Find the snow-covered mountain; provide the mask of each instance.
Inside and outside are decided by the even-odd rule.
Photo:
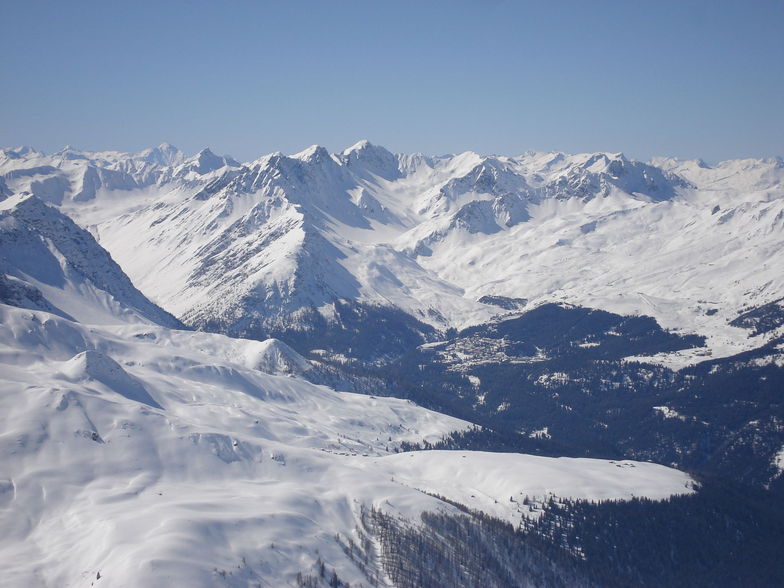
[[[518,157],[484,156],[469,152],[454,156],[395,155],[363,140],[337,155],[315,146],[294,155],[271,154],[244,164],[204,151],[189,159],[167,145],[137,154],[85,153],[69,149],[47,156],[26,148],[0,151],[0,170],[8,192],[29,191],[59,206],[96,236],[147,296],[191,326],[257,338],[311,330],[321,321],[335,326],[344,321],[339,304],[364,312],[379,307],[399,310],[410,317],[412,331],[476,325],[508,310],[508,299],[527,301],[528,309],[546,301],[566,302],[623,313],[652,315],[665,327],[708,336],[707,348],[719,356],[760,344],[744,330],[728,324],[742,312],[780,298],[783,277],[784,163],[781,159],[730,161],[711,166],[703,162],[659,159],[647,164],[629,160],[621,154],[528,153]]]
[[[181,326],[176,319],[152,303],[137,290],[122,270],[86,230],[79,227],[68,217],[29,193],[9,197],[0,203],[0,301],[25,308],[49,311],[62,317],[90,324],[123,321],[147,322],[172,327]]]
[[[442,513],[453,530],[472,519],[489,540],[468,540],[465,547],[503,562],[519,561],[500,541],[511,532],[515,549],[531,549],[543,540],[575,547],[574,560],[603,568],[608,552],[583,553],[578,533],[540,536],[531,543],[513,530],[556,515],[558,500],[570,497],[597,500],[690,495],[696,486],[687,474],[649,460],[781,492],[781,372],[784,193],[782,160],[634,162],[619,154],[529,153],[516,157],[395,155],[364,140],[336,155],[316,146],[294,155],[271,154],[245,164],[205,150],[189,158],[168,144],[136,154],[83,152],[68,148],[50,156],[25,147],[0,151],[0,524],[0,561],[9,585],[301,585],[390,584],[407,571],[403,532],[416,544],[438,528],[422,513]],[[693,502],[632,503],[655,514],[663,530],[714,528],[750,545],[777,534],[748,512],[759,496],[725,502],[703,486]],[[595,585],[574,566],[534,551],[521,585]],[[475,514],[461,514],[463,506],[512,524],[509,528]],[[605,519],[621,511],[578,504]],[[557,521],[558,533],[588,518]],[[633,580],[643,567],[619,564]],[[398,393],[451,416],[393,397]],[[678,372],[666,368],[708,359]],[[365,394],[334,391],[324,383]],[[544,581],[544,569],[561,580]]]
[[[18,586],[148,586],[285,585],[326,565],[354,586],[385,573],[372,537],[360,534],[364,509],[372,508],[412,523],[425,511],[456,515],[461,511],[434,493],[519,525],[522,517],[542,514],[522,509],[523,498],[543,502],[553,496],[597,499],[660,498],[693,492],[694,483],[687,474],[653,463],[554,458],[469,451],[398,453],[402,445],[437,441],[451,432],[469,430],[470,423],[425,409],[405,400],[337,392],[301,379],[314,365],[279,340],[255,341],[180,329],[176,320],[146,299],[92,237],[52,206],[32,195],[19,193],[0,202],[0,257],[3,277],[0,307],[0,554],[4,585]],[[348,540],[370,546],[361,568],[343,546]]]

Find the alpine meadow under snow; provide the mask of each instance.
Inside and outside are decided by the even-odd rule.
[[[784,426],[779,389],[784,364],[784,162],[780,159],[705,162],[662,159],[643,164],[618,154],[527,153],[521,156],[397,155],[363,140],[337,155],[315,146],[294,155],[270,154],[244,164],[206,149],[189,158],[168,144],[136,154],[64,150],[47,156],[28,147],[0,150],[0,557],[4,583],[15,586],[405,585],[385,534],[367,522],[369,508],[417,530],[425,513],[501,519],[516,532],[570,500],[662,500],[697,493],[702,483],[683,470],[724,474],[742,462],[750,465],[732,481],[774,491],[781,484]],[[572,570],[558,557],[592,560],[566,531],[545,569]],[[617,428],[613,419],[624,410],[640,410],[639,433]],[[740,396],[739,374],[753,374],[748,398]],[[546,586],[549,582],[533,575],[519,585]],[[603,584],[585,571],[585,585]],[[623,580],[647,586],[642,576]],[[360,564],[353,545],[364,545]]]

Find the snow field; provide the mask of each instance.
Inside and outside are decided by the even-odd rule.
[[[0,560],[10,586],[87,586],[98,574],[112,586],[239,585],[255,582],[277,585],[291,581],[298,571],[307,572],[319,556],[350,582],[363,580],[334,541],[335,532],[352,537],[361,504],[372,505],[416,521],[420,511],[454,508],[420,491],[434,492],[511,521],[520,515],[509,495],[555,495],[612,499],[642,494],[657,497],[689,491],[687,475],[651,463],[617,466],[596,460],[551,460],[531,456],[457,452],[393,453],[400,441],[432,441],[470,424],[398,400],[336,392],[292,377],[265,374],[243,365],[249,356],[258,361],[258,342],[137,324],[89,328],[51,314],[3,306],[0,328],[0,455],[4,455],[0,486]]]

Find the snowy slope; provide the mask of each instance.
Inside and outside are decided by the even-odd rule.
[[[508,501],[508,495],[556,490],[559,495],[599,498],[649,494],[656,497],[689,491],[689,476],[651,463],[622,468],[592,460],[559,460],[510,455],[420,453],[386,457],[402,441],[436,440],[449,431],[464,429],[468,424],[395,399],[339,393],[294,378],[268,375],[247,367],[257,343],[197,332],[173,331],[157,326],[130,324],[89,328],[51,314],[2,305],[0,328],[0,451],[3,467],[0,483],[0,559],[8,585],[86,586],[98,573],[113,586],[168,585],[210,586],[220,583],[224,571],[232,573],[228,585],[243,585],[251,581],[277,585],[310,568],[319,555],[349,580],[362,580],[333,539],[334,533],[352,534],[362,503],[414,518],[421,510],[452,509],[415,489],[437,490],[492,513],[513,518],[516,511],[496,508],[490,498]],[[475,501],[467,493],[475,488],[483,494]],[[560,482],[550,486],[544,471]]]
[[[3,202],[0,216],[5,294],[9,304],[0,304],[0,529],[0,561],[5,586],[88,586],[100,581],[112,586],[150,586],[281,585],[292,582],[298,572],[310,573],[319,558],[353,584],[365,579],[333,537],[353,537],[362,506],[372,506],[414,521],[423,510],[457,511],[451,506],[419,490],[433,488],[460,499],[476,486],[485,500],[471,505],[513,520],[517,511],[496,509],[504,493],[537,493],[548,472],[562,482],[549,488],[565,496],[600,498],[649,494],[658,497],[691,491],[691,480],[682,472],[649,464],[620,468],[603,461],[528,458],[518,455],[426,452],[410,457],[396,454],[402,443],[435,442],[450,432],[464,430],[469,423],[415,406],[410,401],[337,392],[297,378],[312,365],[280,341],[253,341],[166,327],[172,319],[145,299],[91,237],[50,206],[31,196],[12,196]]]
[[[439,329],[481,323],[506,310],[488,302],[499,296],[528,300],[528,308],[547,301],[561,301],[619,312],[652,315],[665,327],[708,336],[709,351],[721,356],[760,344],[763,338],[727,324],[744,311],[779,298],[783,281],[784,163],[779,159],[730,161],[711,166],[701,161],[655,160],[649,163],[630,161],[621,154],[527,153],[517,157],[483,156],[470,152],[452,156],[395,155],[364,140],[336,155],[316,145],[295,155],[272,154],[244,164],[202,153],[189,159],[165,146],[146,154],[84,153],[69,150],[50,156],[23,149],[2,151],[0,170],[8,190],[29,190],[60,205],[82,225],[90,229],[148,297],[190,324],[234,334],[309,329],[314,309],[335,322],[335,300],[395,307]],[[107,177],[117,172],[134,181],[100,181],[87,198],[79,187],[86,170],[94,168]]]
[[[528,509],[524,503],[527,496],[530,503],[544,503],[550,497],[571,497],[595,500],[620,500],[643,496],[655,499],[664,499],[675,493],[690,493],[694,483],[684,474],[657,464],[624,460],[616,461],[582,458],[549,458],[531,455],[456,451],[424,451],[394,455],[377,461],[381,467],[395,477],[396,481],[451,500],[516,524],[524,517],[535,517],[541,515],[541,510]]]
[[[133,325],[91,330],[51,314],[2,306],[2,372],[0,452],[3,456],[1,561],[9,585],[86,585],[99,572],[116,586],[162,585],[175,580],[181,585],[211,585],[217,581],[212,568],[229,569],[248,580],[288,580],[314,562],[316,548],[329,555],[334,532],[353,529],[353,499],[374,502],[392,496],[421,508],[435,503],[364,472],[363,463],[350,455],[379,455],[402,440],[437,439],[450,430],[466,427],[462,422],[420,409],[403,401],[337,393],[287,377],[269,376],[219,357],[244,354],[243,343],[223,337]],[[248,568],[235,572],[244,555]],[[340,564],[335,544],[332,556]]]
[[[218,583],[224,570],[233,573],[227,584],[291,581],[298,571],[308,571],[320,555],[345,578],[362,580],[333,539],[334,533],[352,534],[362,503],[413,518],[423,510],[452,509],[415,489],[434,489],[496,515],[514,517],[517,512],[492,506],[508,494],[538,493],[540,485],[563,496],[600,498],[650,494],[653,498],[690,491],[689,476],[651,463],[622,468],[592,460],[561,460],[464,452],[452,455],[428,452],[387,457],[403,441],[437,440],[449,431],[465,429],[467,423],[420,408],[405,401],[335,392],[291,377],[267,375],[249,367],[258,355],[257,342],[133,323],[89,328],[52,314],[2,305],[0,309],[0,452],[4,469],[0,483],[0,558],[8,585],[86,586],[99,573],[114,586],[167,585],[209,586]],[[471,501],[466,489],[480,488],[483,500]],[[561,482],[549,487],[544,471]]]
[[[99,322],[136,321],[147,322],[174,327],[180,325],[176,319],[151,303],[137,290],[120,268],[87,231],[81,228],[58,210],[28,193],[9,197],[0,203],[0,300],[28,308],[45,310],[86,323]]]

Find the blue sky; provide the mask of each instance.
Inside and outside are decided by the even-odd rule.
[[[736,157],[784,155],[784,1],[652,1],[510,2],[502,0],[434,2],[334,0],[330,2],[213,0],[146,2],[0,0],[0,47],[0,145],[29,144],[49,152],[69,143],[80,148],[138,150],[167,140],[189,153],[205,147],[246,160],[271,151],[294,152],[316,142],[335,152],[365,137],[394,151],[437,154],[463,151],[514,154],[527,150],[620,151],[643,160],[657,154],[716,161]]]

